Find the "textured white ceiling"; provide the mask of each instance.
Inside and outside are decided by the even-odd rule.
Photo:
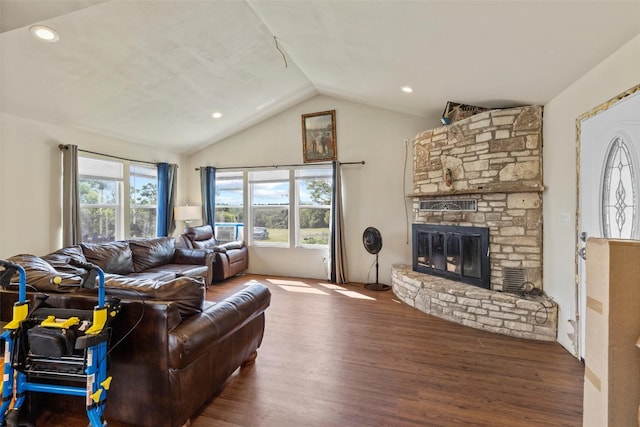
[[[1,111],[51,123],[75,126],[136,142],[189,153],[233,134],[319,93],[422,116],[435,126],[447,100],[492,107],[545,103],[640,32],[640,1],[250,1],[178,0],[172,1],[0,0],[2,17],[1,52]],[[34,40],[27,29],[34,23],[48,24],[60,32],[60,42],[52,44]],[[401,86],[410,85],[416,90],[410,95],[399,90]],[[214,121],[210,116],[215,110],[224,113],[222,118]],[[275,48],[275,35],[286,58]]]

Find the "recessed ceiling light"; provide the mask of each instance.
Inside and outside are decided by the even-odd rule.
[[[49,27],[41,25],[37,25],[30,27],[30,31],[33,36],[38,39],[43,41],[50,42],[55,42],[59,40],[59,36],[57,32],[53,29]]]
[[[222,117],[222,113],[218,112],[214,112],[212,115],[213,118],[217,119]]]
[[[406,93],[412,93],[413,91],[413,89],[412,88],[408,86],[405,86],[401,88],[402,91]]]

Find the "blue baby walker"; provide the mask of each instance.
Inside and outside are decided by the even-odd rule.
[[[98,280],[98,305],[91,310],[51,307],[42,302],[30,311],[26,291],[27,287],[25,270],[18,264],[0,260],[0,266],[6,269],[1,280],[5,286],[15,273],[19,272],[19,290],[18,301],[13,305],[13,319],[4,326],[4,331],[0,336],[5,342],[3,379],[1,392],[2,400],[0,407],[0,427],[17,427],[24,425],[19,422],[20,412],[28,392],[40,392],[84,397],[90,427],[106,426],[107,422],[102,420],[107,394],[112,378],[107,375],[107,360],[111,329],[109,325],[120,309],[119,300],[115,299],[105,302],[104,274],[100,268],[92,264],[77,264],[87,271],[80,286],[94,289]],[[46,295],[37,295],[36,299],[46,302]]]

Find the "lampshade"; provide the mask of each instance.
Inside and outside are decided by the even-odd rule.
[[[174,220],[189,221],[199,219],[201,218],[201,206],[190,206],[178,206],[174,207]]]

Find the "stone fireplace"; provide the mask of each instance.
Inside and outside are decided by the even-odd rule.
[[[413,230],[427,230],[426,234],[414,233],[414,255],[413,266],[394,265],[392,269],[392,289],[400,299],[423,311],[470,326],[521,337],[555,341],[557,316],[557,305],[536,290],[542,290],[542,106],[527,106],[484,112],[454,123],[418,134],[413,141],[413,193]],[[469,259],[480,241],[463,237],[459,230],[470,229],[472,234],[486,229],[485,270],[480,275]]]

